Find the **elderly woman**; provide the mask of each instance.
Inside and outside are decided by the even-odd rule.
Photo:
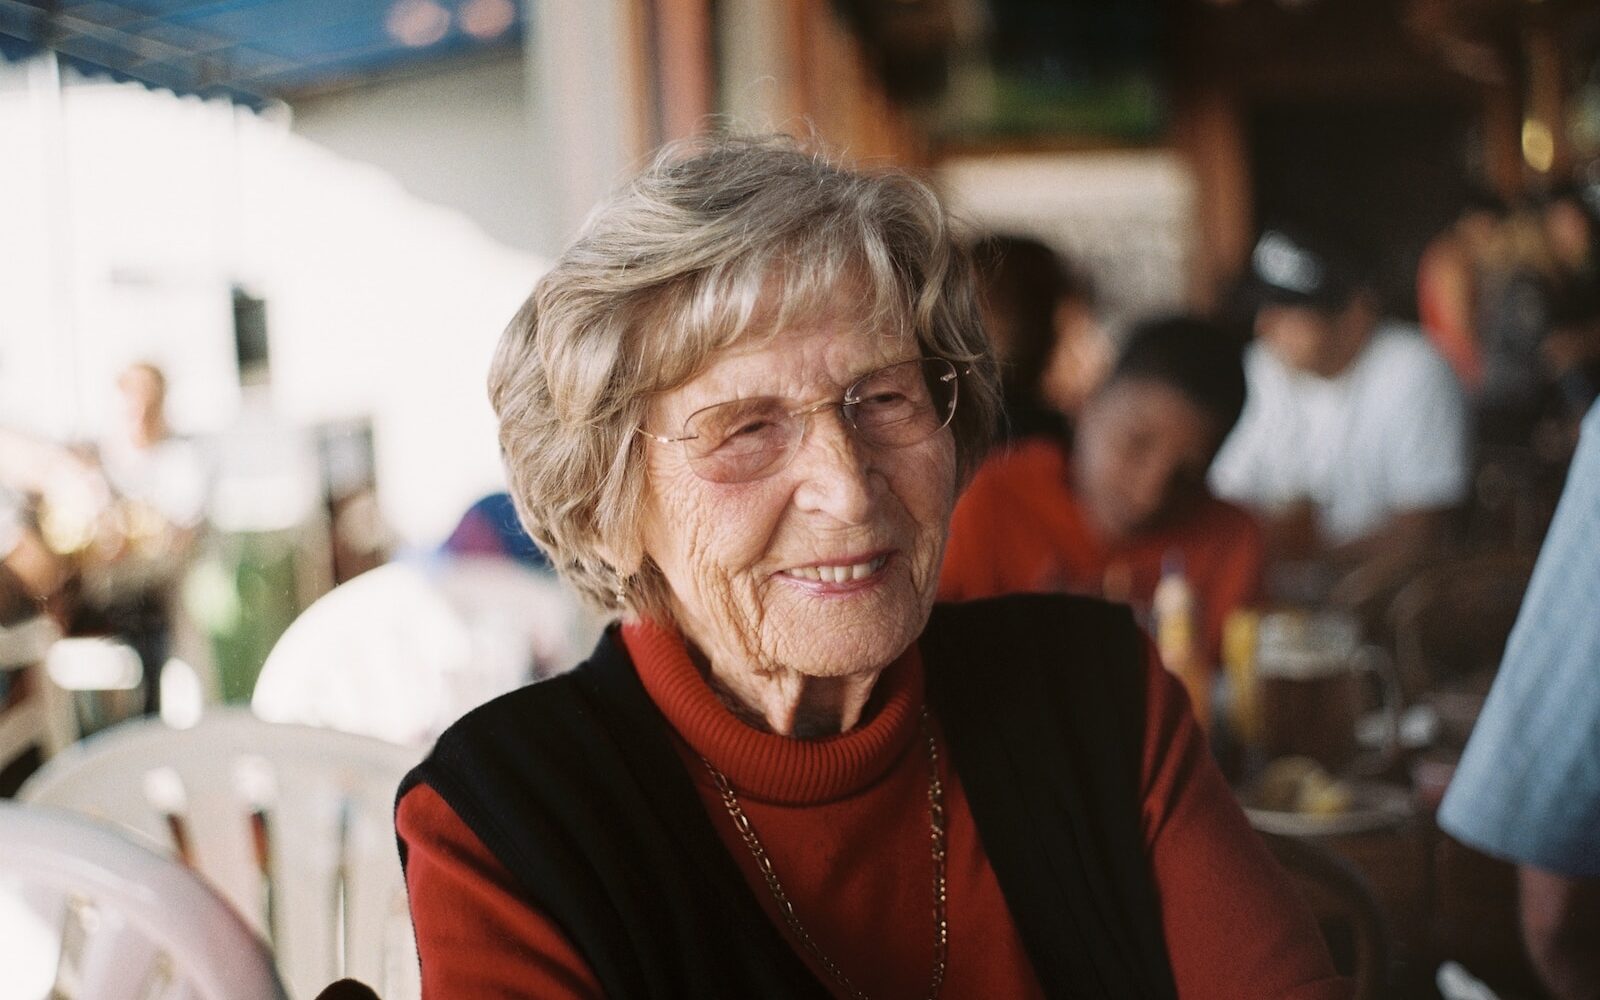
[[[969,268],[930,189],[903,174],[846,172],[781,140],[721,139],[661,160],[603,207],[535,290],[504,336],[490,380],[514,497],[530,533],[585,595],[623,611],[585,666],[485,704],[457,723],[403,785],[397,817],[427,997],[1345,997],[1316,929],[1240,814],[1198,735],[1179,686],[1162,670],[1125,610],[1085,599],[1031,596],[934,607],[946,531],[959,490],[984,452],[998,403]]]

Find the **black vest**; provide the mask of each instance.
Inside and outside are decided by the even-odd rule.
[[[823,998],[829,995],[767,916],[726,849],[613,629],[585,664],[568,674],[509,693],[471,712],[442,735],[432,754],[406,778],[400,795],[419,782],[432,786],[578,948],[612,998]],[[928,702],[944,731],[949,759],[964,786],[980,837],[1040,982],[1051,997],[1172,998],[1175,994],[1141,832],[1140,769],[1145,719],[1142,640],[1126,609],[1081,598],[1028,595],[936,607],[921,640]]]

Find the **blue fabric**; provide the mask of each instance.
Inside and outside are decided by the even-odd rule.
[[[1457,839],[1495,856],[1573,877],[1600,876],[1600,403],[1590,409],[1558,509],[1540,555],[1497,678],[1442,805],[1438,824]]]
[[[454,554],[493,554],[512,559],[531,569],[550,572],[554,569],[546,555],[523,529],[512,499],[508,493],[498,492],[484,497],[472,505],[441,548],[444,552]]]
[[[380,0],[61,0],[47,9],[40,4],[0,5],[0,57],[16,62],[47,45],[59,51],[64,63],[88,75],[108,75],[119,81],[134,80],[182,94],[225,97],[252,107],[264,106],[267,98],[496,46],[520,45],[525,18],[524,3],[513,0],[511,23],[496,37],[479,40],[464,27],[465,0],[442,0],[450,19],[438,38],[421,45],[407,45],[390,32],[391,3]],[[102,30],[79,30],[80,21]],[[52,21],[52,12],[70,20]]]

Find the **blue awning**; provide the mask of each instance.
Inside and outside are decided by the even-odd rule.
[[[0,56],[14,62],[45,47],[57,51],[66,63],[82,71],[135,80],[180,93],[221,96],[252,105],[492,47],[520,44],[523,26],[522,0],[55,0],[0,0]]]

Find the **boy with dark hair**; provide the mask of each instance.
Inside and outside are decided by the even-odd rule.
[[[1238,340],[1216,325],[1194,318],[1172,317],[1137,326],[1107,380],[1082,411],[1073,452],[1053,441],[1026,441],[994,457],[978,471],[955,512],[942,575],[941,597],[964,599],[1014,591],[1057,590],[1102,595],[1148,607],[1169,555],[1177,555],[1196,597],[1203,652],[1212,667],[1219,661],[1222,625],[1229,612],[1256,601],[1264,552],[1258,527],[1245,511],[1212,497],[1205,482],[1210,463],[1244,408],[1246,390]]]

